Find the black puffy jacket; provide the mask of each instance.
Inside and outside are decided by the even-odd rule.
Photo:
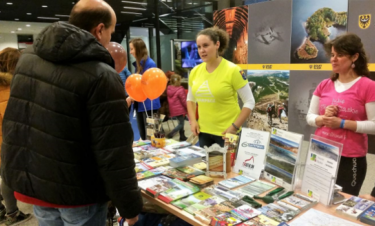
[[[109,53],[95,38],[92,34],[67,23],[57,22],[48,27],[39,35],[32,48],[25,50],[18,63],[11,86],[11,94],[3,121],[3,140],[1,157],[2,163],[1,169],[2,177],[6,184],[19,193],[54,204],[67,205],[81,205],[105,202],[111,199],[123,217],[130,218],[134,217],[142,210],[142,200],[136,179],[134,157],[132,149],[133,136],[122,80],[113,68],[113,61]]]

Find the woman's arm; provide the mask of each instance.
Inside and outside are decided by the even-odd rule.
[[[192,133],[196,136],[200,133],[198,124],[195,116],[196,112],[196,102],[195,98],[192,93],[192,92],[190,85],[188,89],[187,102],[187,107],[190,124]]]
[[[306,117],[307,123],[311,126],[316,127],[320,127],[324,125],[323,122],[323,117],[319,115],[319,104],[320,98],[317,96],[313,95],[311,100],[307,116]]]
[[[366,113],[367,117],[368,120],[364,121],[357,121],[356,124],[356,130],[352,130],[358,133],[373,134],[375,134],[375,102],[370,102],[365,104]],[[347,129],[354,129],[354,125],[350,125],[352,124],[352,122],[348,120],[349,121],[345,121],[344,128]]]

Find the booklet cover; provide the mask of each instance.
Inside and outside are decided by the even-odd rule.
[[[163,175],[173,178],[180,179],[178,180],[186,181],[195,176],[193,175],[189,175],[174,168],[170,168],[165,171],[164,171]]]
[[[289,210],[290,209],[285,208],[275,204],[269,204],[265,206],[264,206],[258,210],[262,212],[262,214],[263,214],[276,221],[280,222],[285,221],[287,222],[291,220],[295,217],[298,212]]]
[[[241,176],[242,175],[225,180],[219,182],[219,185],[223,186],[229,189],[232,189],[240,186],[251,182],[255,180],[249,177]]]
[[[248,205],[243,205],[241,206],[236,208],[230,211],[231,214],[237,217],[243,221],[245,221],[257,216],[260,214],[261,214],[261,212],[255,209]]]
[[[185,166],[183,167],[177,167],[176,169],[189,175],[197,176],[202,175],[206,174],[205,173],[204,171],[197,169],[191,166]]]
[[[276,187],[276,185],[262,181],[257,180],[257,181],[251,183],[239,189],[241,192],[251,197],[255,196],[253,195],[258,195],[263,193],[275,187]]]
[[[212,196],[208,194],[203,192],[199,192],[185,198],[171,202],[171,204],[181,209],[187,208],[188,207],[194,204],[200,203],[202,201],[207,199],[211,197]]]
[[[278,226],[279,224],[280,223],[262,214],[259,215],[251,219],[250,220],[237,225],[238,226]]]
[[[336,208],[336,212],[340,213],[349,217],[353,219],[358,219],[361,214],[366,210],[371,207],[374,203],[374,202],[354,196],[351,197],[351,198],[346,201]]]
[[[165,170],[163,167],[157,167],[159,168],[152,169],[145,171],[136,173],[137,180],[140,180],[151,177],[162,174]]]
[[[306,209],[312,206],[313,203],[302,199],[297,197],[298,196],[293,195],[288,197],[287,197],[281,200],[280,201],[296,207],[299,209]]]
[[[375,225],[375,205],[372,205],[372,206],[362,213],[359,218],[361,222],[371,225]]]
[[[264,173],[264,177],[268,180],[281,186],[289,190],[293,190],[294,186],[294,182],[296,170],[296,165],[299,161],[299,157],[303,139],[303,135],[279,129],[273,128],[271,130],[272,132],[269,146],[268,151],[266,155],[266,163]]]
[[[241,223],[241,220],[234,216],[229,213],[224,213],[217,216],[213,217],[210,225],[213,226],[222,226],[229,225],[227,226],[233,225],[237,225],[235,224]]]
[[[242,175],[257,179],[259,179],[261,172],[264,168],[264,162],[267,149],[268,149],[270,137],[270,133],[265,131],[260,131],[247,128],[243,128],[242,131],[240,141],[239,143],[237,156],[234,167],[234,172]]]
[[[174,187],[162,192],[157,198],[167,203],[169,203],[173,201],[187,196],[191,194],[193,194],[199,191],[200,189],[195,185],[191,183],[182,181],[177,179],[173,179],[173,181],[176,185]]]

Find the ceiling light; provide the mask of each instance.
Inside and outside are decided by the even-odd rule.
[[[5,4],[9,5],[13,5],[13,3],[12,2],[8,2]]]
[[[11,33],[15,33],[15,31],[11,31]]]
[[[27,15],[32,15],[32,13],[27,13]]]
[[[30,27],[30,24],[26,24],[26,27]]]
[[[49,6],[45,5],[42,5],[43,8],[47,8]]]
[[[20,19],[16,18],[14,19],[17,21]]]
[[[22,28],[18,28],[19,31],[23,29]]]
[[[121,13],[126,14],[132,14],[137,15],[141,15],[141,13],[129,12],[121,11]]]
[[[121,1],[124,3],[138,4],[143,5],[147,5],[147,3],[139,2],[125,1]]]
[[[49,17],[38,17],[36,18],[41,19],[54,20],[59,20],[59,18]]]
[[[141,8],[131,7],[124,7],[122,8],[128,9],[141,10],[147,10],[145,8]]]
[[[70,17],[70,15],[67,15],[55,14],[55,16],[60,17]]]
[[[148,18],[141,18],[143,19],[133,20],[133,22],[143,21],[144,20],[148,20]]]

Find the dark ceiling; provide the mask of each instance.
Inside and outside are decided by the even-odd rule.
[[[155,15],[157,12],[160,16],[160,31],[164,33],[170,33],[197,30],[203,29],[205,27],[212,25],[212,14],[213,10],[217,9],[217,0],[139,0],[135,1],[117,0],[106,0],[112,7],[115,11],[117,16],[117,25],[116,30],[118,34],[124,35],[130,26],[141,27],[155,27]],[[79,1],[73,0],[0,0],[0,20],[11,21],[40,22],[46,22],[50,23],[58,21],[67,21],[71,10],[74,4]]]

